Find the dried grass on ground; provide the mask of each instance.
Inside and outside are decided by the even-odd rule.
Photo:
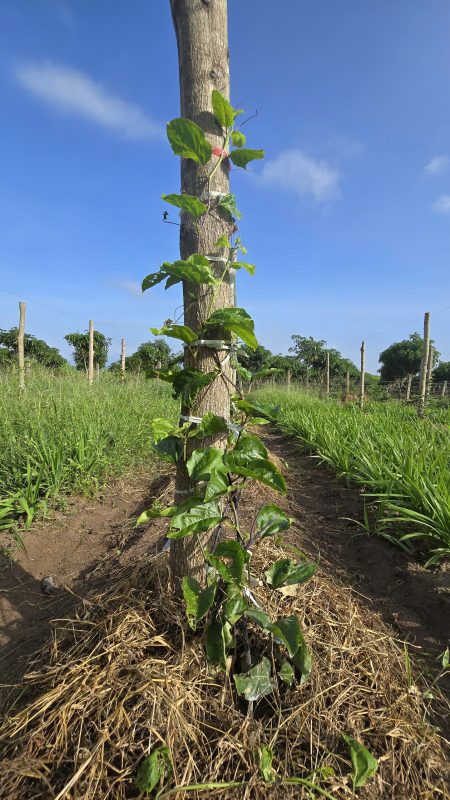
[[[409,685],[402,647],[393,641],[387,628],[357,597],[321,572],[294,597],[257,589],[258,598],[273,616],[298,613],[316,664],[310,683],[257,703],[254,717],[248,718],[229,681],[208,671],[200,641],[187,635],[183,609],[167,592],[168,573],[164,554],[137,568],[129,567],[110,579],[109,590],[89,597],[75,618],[57,623],[50,653],[46,651],[10,707],[0,733],[2,755],[0,797],[10,800],[121,800],[140,796],[133,781],[141,758],[162,743],[169,747],[175,774],[168,788],[195,783],[238,781],[242,786],[228,789],[170,793],[172,797],[270,798],[321,797],[316,790],[311,794],[305,787],[263,783],[258,775],[255,754],[262,742],[273,748],[278,777],[308,777],[337,800],[354,797],[350,777],[351,767],[341,733],[345,732],[362,741],[380,761],[379,771],[357,796],[364,799],[445,798],[445,760],[440,737],[426,721],[426,704],[419,689]],[[258,570],[274,558],[272,543],[258,556]],[[255,632],[254,643],[270,657],[270,645]],[[332,767],[334,777],[321,772],[322,767]]]

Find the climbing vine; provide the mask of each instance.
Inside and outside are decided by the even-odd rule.
[[[234,194],[210,193],[211,181],[217,169],[236,167],[245,169],[250,162],[264,157],[264,151],[246,148],[246,136],[235,124],[242,110],[236,109],[215,89],[212,94],[212,107],[215,120],[223,132],[222,147],[212,147],[202,129],[192,120],[176,118],[167,125],[167,135],[173,152],[178,156],[212,168],[207,173],[205,190],[200,197],[186,194],[163,194],[163,200],[188,214],[199,232],[209,215],[217,215],[227,223],[230,234],[218,237],[213,254],[192,254],[187,259],[163,264],[158,271],[147,276],[142,283],[143,292],[164,281],[166,289],[180,282],[210,288],[210,301],[199,331],[171,321],[151,332],[180,340],[191,355],[190,361],[195,365],[198,348],[209,347],[217,366],[207,373],[191,365],[183,369],[151,371],[147,375],[171,382],[174,397],[181,400],[184,412],[178,426],[162,418],[153,422],[154,449],[164,459],[176,464],[183,460],[193,488],[181,503],[162,508],[156,504],[141,515],[138,525],[156,517],[165,517],[169,519],[168,541],[196,535],[203,553],[206,577],[203,584],[190,575],[183,576],[182,585],[188,624],[194,631],[201,629],[208,661],[220,669],[231,670],[237,693],[251,703],[272,692],[278,679],[289,686],[296,680],[304,682],[311,673],[311,657],[303,636],[298,618],[294,615],[273,620],[255,599],[252,589],[258,581],[252,573],[252,560],[255,550],[265,538],[278,536],[289,528],[292,519],[278,506],[270,502],[260,508],[249,530],[243,527],[240,516],[240,499],[251,481],[259,481],[282,495],[286,492],[284,477],[271,460],[261,439],[248,429],[275,420],[276,410],[256,404],[244,396],[239,378],[230,385],[231,421],[212,413],[196,416],[196,398],[223,374],[223,365],[231,359],[234,373],[248,382],[267,373],[267,369],[253,374],[239,365],[236,356],[240,341],[254,350],[257,346],[253,320],[243,308],[216,308],[218,289],[234,270],[244,269],[253,276],[256,267],[240,259],[247,252],[239,236],[237,222],[241,217]],[[315,565],[282,557],[264,572],[264,583],[273,589],[305,582],[314,574]],[[273,639],[273,662],[264,656],[255,661],[250,646],[250,631],[255,626],[266,631]],[[224,438],[224,447],[207,446],[207,440],[219,436]],[[200,534],[211,533],[208,548],[201,544]],[[187,454],[187,442],[193,439],[198,446]],[[214,262],[222,264],[220,277],[213,269]]]

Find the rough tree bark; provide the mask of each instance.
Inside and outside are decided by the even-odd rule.
[[[214,88],[229,99],[229,64],[227,18],[227,0],[170,0],[178,48],[181,116],[194,121],[203,129],[212,145],[223,147],[223,138],[212,114],[211,97]],[[222,234],[230,235],[233,229],[213,212],[203,219],[197,228],[188,214],[181,216],[180,243],[181,258],[185,259],[193,253],[224,256],[226,251],[213,246]],[[170,549],[170,564],[174,580],[188,574],[201,580],[205,562],[196,536],[172,541]],[[222,375],[197,397],[194,415],[200,417],[208,411],[230,420],[230,391],[232,372],[229,361],[222,369]],[[212,287],[185,284],[183,288],[184,310],[184,323],[198,332],[212,310]],[[181,192],[196,195],[208,202],[208,175],[214,162],[204,166],[187,159],[181,159]],[[197,367],[205,373],[214,370],[228,355],[228,350],[219,351],[200,347],[194,357],[185,349],[184,367]],[[175,492],[175,501],[179,503],[192,491],[192,484],[187,475],[184,462],[180,462],[177,469]],[[234,306],[234,287],[231,279],[224,282],[214,298],[214,309]],[[209,188],[211,193],[229,193],[228,169],[223,164],[215,172]],[[222,332],[209,329],[209,339],[223,338]],[[223,270],[223,263],[217,261],[213,266],[218,277]],[[222,436],[206,443],[221,446],[225,440]],[[182,406],[181,414],[188,417],[192,410]],[[191,449],[195,448],[194,440],[189,440]],[[209,533],[202,538],[209,540]]]

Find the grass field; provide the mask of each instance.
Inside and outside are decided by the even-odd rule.
[[[44,510],[49,503],[55,504],[65,495],[72,493],[91,493],[107,478],[150,460],[151,420],[156,416],[167,416],[176,406],[170,395],[170,387],[162,382],[131,379],[122,384],[118,377],[104,373],[90,388],[84,375],[74,372],[55,377],[43,369],[28,376],[25,392],[19,393],[16,374],[1,373],[0,393],[0,529],[9,528],[20,516],[28,527],[38,510]]]
[[[258,390],[257,395],[260,400],[281,406],[278,424],[282,430],[297,437],[305,449],[314,454],[321,462],[330,466],[342,477],[361,486],[369,502],[375,503],[377,531],[409,550],[416,545],[425,546],[429,552],[429,564],[450,553],[450,440],[449,433],[450,413],[448,408],[431,408],[425,420],[418,420],[414,409],[395,402],[369,403],[362,415],[358,407],[308,396],[298,390],[272,388]],[[369,528],[368,516],[363,523]]]

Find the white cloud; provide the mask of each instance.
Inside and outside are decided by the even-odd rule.
[[[435,213],[446,214],[450,215],[450,195],[443,195],[433,204],[432,208]]]
[[[436,156],[432,158],[428,164],[424,168],[427,173],[431,175],[438,175],[443,173],[447,168],[450,164],[450,157],[443,155],[445,156]]]
[[[63,111],[91,121],[130,139],[144,139],[155,138],[161,135],[160,127],[141,109],[111,94],[85,74],[72,68],[47,62],[39,64],[23,64],[18,66],[15,71],[16,78],[24,88],[41,99]]]
[[[134,297],[142,297],[142,290],[141,285],[137,282],[130,280],[117,280],[111,281],[109,285],[115,288],[125,292],[129,294]]]
[[[324,160],[316,160],[306,154],[302,150],[294,149],[282,152],[279,156],[265,164],[262,173],[262,180],[267,183],[277,185],[283,188],[294,190],[301,198],[311,198],[318,202],[324,202],[336,199],[339,195],[340,172]]]

